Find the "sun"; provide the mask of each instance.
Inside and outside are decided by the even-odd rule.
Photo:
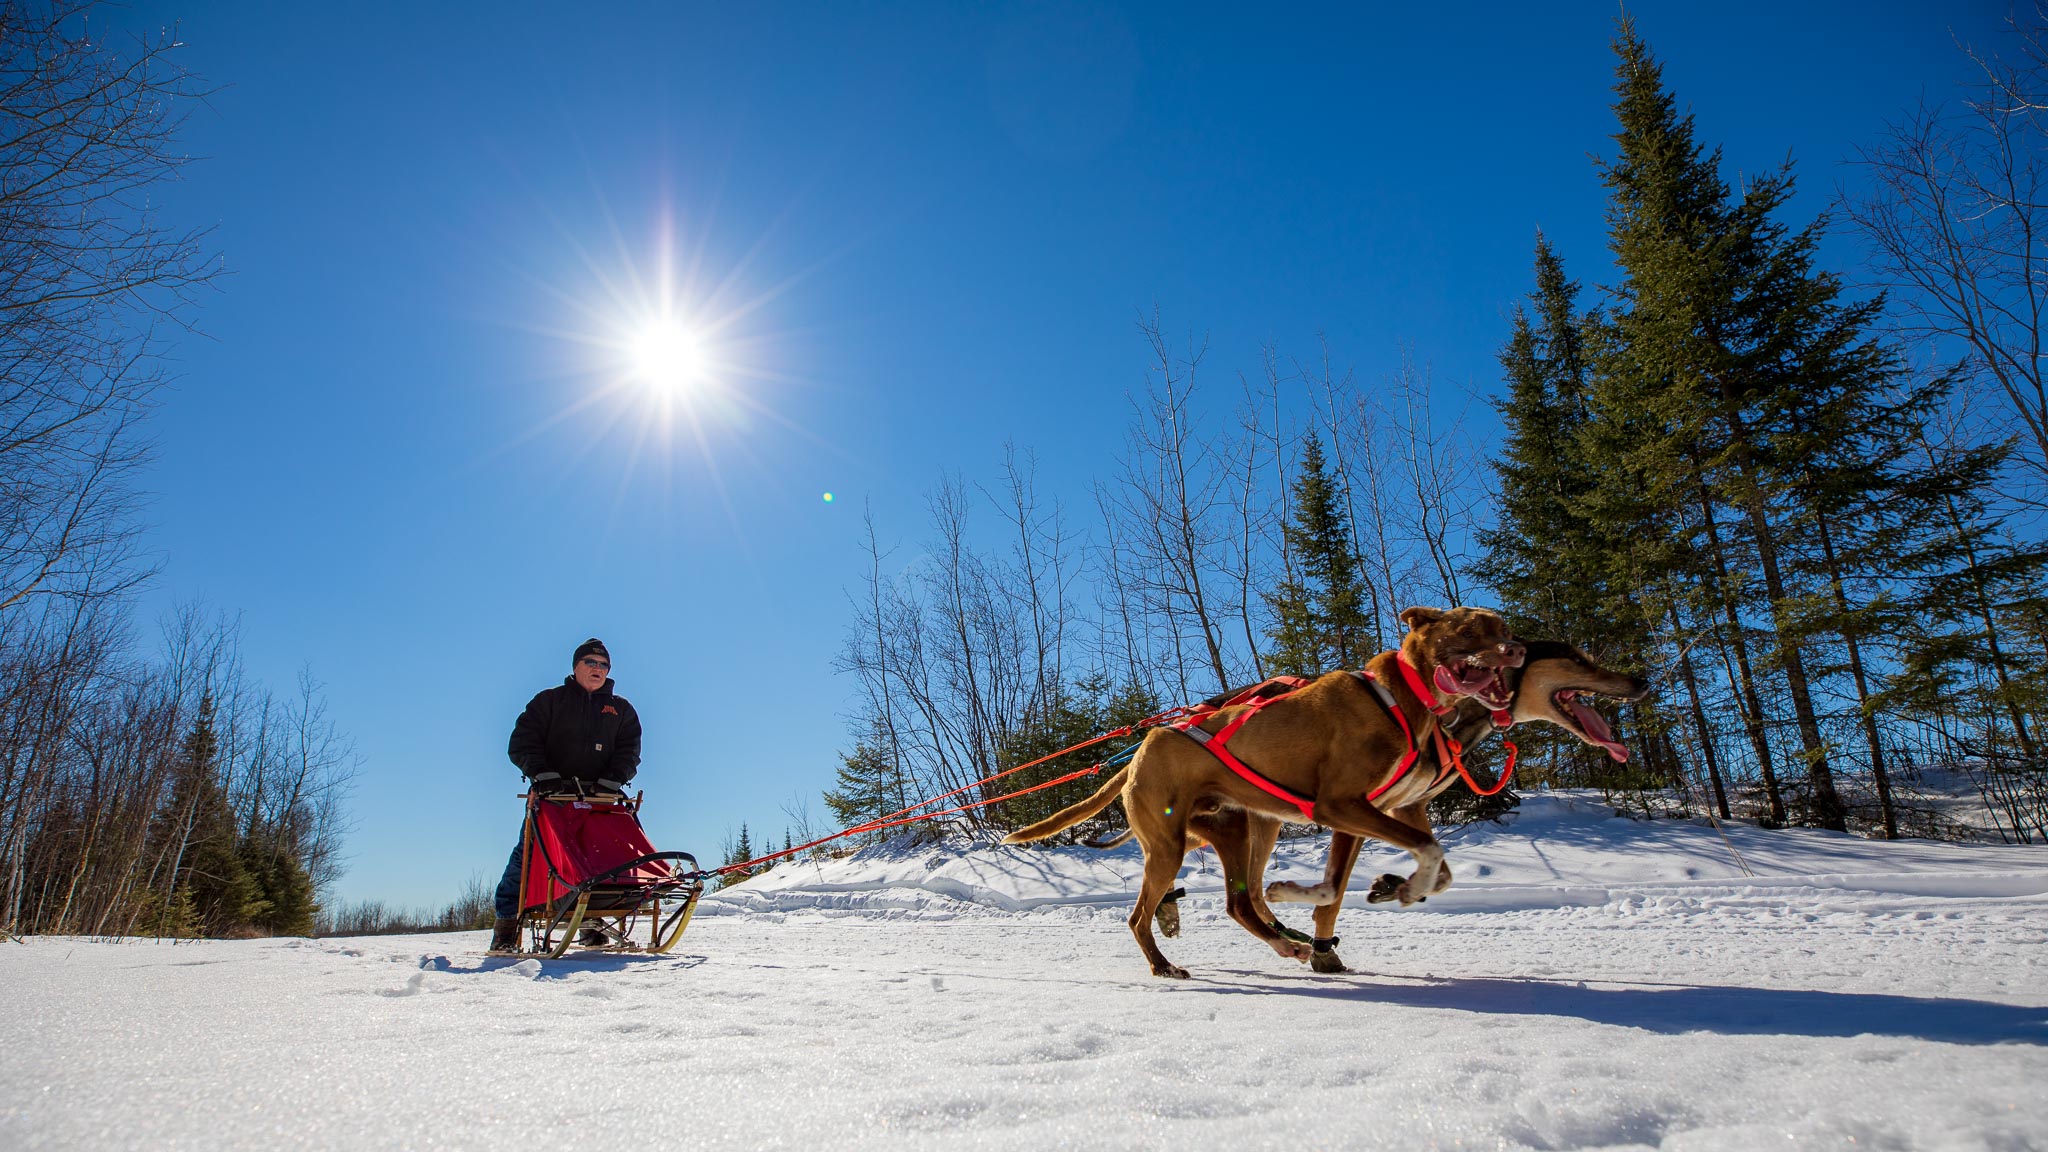
[[[707,370],[703,344],[699,336],[688,327],[671,319],[658,319],[643,325],[632,339],[629,349],[632,375],[643,384],[666,397],[694,388],[706,378]]]
[[[815,263],[768,282],[758,279],[759,269],[773,262],[766,237],[737,246],[706,218],[686,229],[678,211],[658,205],[654,225],[645,236],[630,234],[603,204],[586,214],[603,228],[590,232],[562,230],[563,252],[581,268],[567,267],[559,254],[527,277],[545,299],[545,320],[524,325],[555,343],[541,368],[558,390],[559,406],[505,444],[505,450],[572,427],[582,435],[581,454],[602,454],[612,465],[620,495],[654,484],[667,491],[679,474],[692,477],[691,491],[714,490],[731,515],[725,473],[735,459],[753,461],[786,436],[834,451],[828,436],[808,426],[797,398],[811,383],[797,367],[789,330],[779,326],[779,301],[813,274]],[[728,248],[745,253],[728,260]]]

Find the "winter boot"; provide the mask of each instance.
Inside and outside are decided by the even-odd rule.
[[[519,920],[515,918],[497,918],[494,923],[493,934],[489,950],[493,952],[510,952],[519,950]]]

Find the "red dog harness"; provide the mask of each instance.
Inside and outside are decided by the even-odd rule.
[[[1423,705],[1440,719],[1432,731],[1438,754],[1439,772],[1431,787],[1442,784],[1454,770],[1478,796],[1490,796],[1502,791],[1510,780],[1518,758],[1518,748],[1510,741],[1502,741],[1507,753],[1506,763],[1492,788],[1481,788],[1462,761],[1463,744],[1446,732],[1444,720],[1455,713],[1455,707],[1438,700],[1415,668],[1401,654],[1397,654],[1397,661],[1405,683]],[[1419,753],[1419,748],[1403,714],[1383,687],[1367,671],[1362,673],[1400,724],[1410,743],[1410,751],[1392,778],[1368,796],[1374,800],[1399,780]],[[1492,710],[1492,720],[1495,726],[1504,729],[1513,726],[1513,717],[1507,710]]]
[[[1203,746],[1230,770],[1255,787],[1297,808],[1306,820],[1313,822],[1314,798],[1306,797],[1273,781],[1246,765],[1227,748],[1228,741],[1259,711],[1277,701],[1286,698],[1307,685],[1308,681],[1298,677],[1281,676],[1271,678],[1238,694],[1216,707],[1208,707],[1171,725]],[[1200,721],[1216,711],[1242,704],[1246,709],[1213,735],[1198,726]],[[1274,685],[1286,685],[1288,691],[1262,697],[1258,694]]]
[[[1196,712],[1169,725],[1194,739],[1245,782],[1299,810],[1306,821],[1314,822],[1314,799],[1279,784],[1250,767],[1229,750],[1228,741],[1262,709],[1297,692],[1310,682],[1297,676],[1272,677],[1214,706],[1199,706]],[[1404,681],[1421,704],[1440,719],[1432,728],[1439,768],[1431,787],[1441,784],[1455,771],[1477,795],[1491,796],[1507,787],[1519,753],[1513,742],[1503,742],[1509,754],[1506,765],[1492,788],[1481,788],[1462,762],[1463,745],[1445,732],[1444,720],[1456,712],[1455,706],[1439,700],[1404,656],[1396,656]],[[1403,779],[1421,755],[1421,746],[1397,700],[1368,668],[1350,672],[1368,687],[1404,733],[1408,748],[1391,777],[1367,795],[1373,802]],[[1240,706],[1245,709],[1212,735],[1198,724],[1218,710]],[[1504,711],[1496,711],[1492,719],[1498,727],[1511,727],[1512,717]],[[1285,686],[1286,691],[1261,696],[1275,686]]]

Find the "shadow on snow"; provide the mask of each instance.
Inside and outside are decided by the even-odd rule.
[[[529,963],[540,965],[536,979],[558,979],[571,974],[588,972],[613,973],[646,968],[669,969],[689,969],[705,963],[709,957],[701,955],[677,954],[649,955],[641,954],[573,951],[555,959],[529,956],[486,956],[474,959],[474,963],[458,963],[445,955],[422,956],[419,967],[424,970],[460,974],[479,974],[495,972]]]
[[[1818,1037],[1889,1036],[1959,1044],[2019,1043],[2048,1046],[2048,1009],[1963,999],[1923,998],[1895,995],[1714,986],[1588,987],[1573,982],[1490,978],[1444,978],[1409,984],[1298,981],[1232,984],[1198,980],[1195,987],[1222,994],[1297,995],[1420,1008],[1440,1008],[1493,1014],[1561,1016],[1666,1034],[1785,1035]]]

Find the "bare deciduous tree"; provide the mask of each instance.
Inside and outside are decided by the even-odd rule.
[[[1201,434],[1194,385],[1204,350],[1175,353],[1156,316],[1139,323],[1152,355],[1144,400],[1133,400],[1136,409],[1119,481],[1109,492],[1109,514],[1119,520],[1117,538],[1130,550],[1117,564],[1132,582],[1141,612],[1159,627],[1176,653],[1176,692],[1206,694],[1230,686],[1234,676],[1224,629],[1231,613],[1229,567],[1230,527],[1220,522],[1230,498],[1227,452]],[[1196,650],[1192,662],[1185,654],[1190,646]]]
[[[133,541],[132,474],[147,454],[138,423],[163,379],[158,331],[184,322],[194,296],[219,270],[204,250],[205,232],[166,225],[159,208],[161,190],[189,160],[174,144],[174,133],[205,88],[176,62],[180,43],[169,31],[119,44],[91,26],[88,3],[0,1],[0,612],[39,594],[109,594],[142,574],[136,565],[118,564]]]
[[[1845,213],[1871,243],[1873,271],[1891,289],[1911,334],[1965,354],[1970,366],[2005,400],[2007,416],[2022,433],[2024,465],[2037,486],[2048,481],[2048,384],[2043,375],[2043,319],[2048,300],[2048,105],[2048,6],[2037,4],[2012,18],[2013,46],[2007,55],[1964,49],[1981,76],[1955,104],[1925,104],[1888,128],[1881,141],[1860,151],[1872,183],[1869,192],[1843,197]]]
[[[986,495],[1012,529],[1008,559],[982,551],[974,542],[971,489],[956,477],[946,477],[927,497],[932,535],[917,560],[898,575],[887,573],[872,519],[868,520],[869,585],[854,603],[856,620],[837,665],[855,675],[861,690],[855,718],[863,746],[848,761],[847,789],[829,801],[840,811],[875,817],[923,796],[962,789],[1019,761],[1020,739],[1044,728],[1066,699],[1066,657],[1074,643],[1070,587],[1074,578],[1069,538],[1058,509],[1040,509],[1028,458],[1006,453],[1004,487]]]

